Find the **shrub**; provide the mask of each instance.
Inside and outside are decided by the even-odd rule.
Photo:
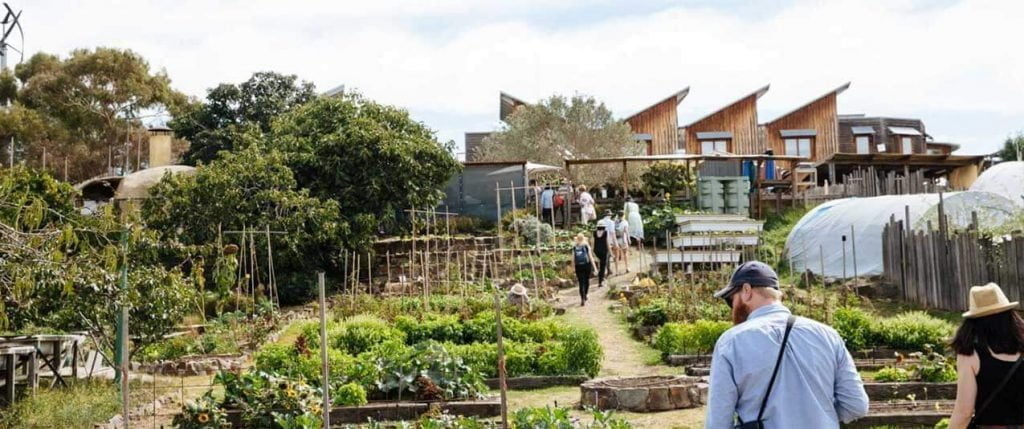
[[[344,322],[340,334],[336,337],[331,336],[332,345],[353,355],[367,351],[374,346],[389,341],[405,342],[405,333],[391,326],[386,322],[376,317],[363,315],[352,318]]]
[[[873,321],[870,315],[863,310],[855,307],[843,307],[836,310],[833,320],[833,327],[845,341],[848,349],[854,351],[866,348],[873,344]]]
[[[591,377],[596,376],[600,369],[603,353],[596,334],[593,330],[573,327],[568,329],[561,338],[565,357],[567,374],[585,374]]]
[[[565,347],[562,343],[556,342],[548,342],[541,345],[538,350],[539,354],[537,361],[537,375],[561,375],[569,373]]]
[[[563,336],[566,330],[564,323],[558,320],[549,318],[523,324],[520,332],[524,339],[534,342],[541,343]]]
[[[951,324],[945,321],[931,316],[924,312],[916,311],[903,313],[894,317],[879,320],[875,325],[875,334],[884,345],[897,349],[921,350],[928,346],[938,346],[946,343],[949,337],[953,334],[954,328]]]
[[[445,344],[446,348],[453,354],[461,358],[464,364],[476,371],[481,373],[482,377],[491,378],[497,377],[497,350],[496,345],[484,343],[472,343],[474,344],[461,345]]]
[[[429,315],[422,320],[418,320],[414,318],[406,316],[400,316],[395,318],[395,326],[406,334],[406,340],[408,344],[414,344],[429,340],[434,340],[440,342],[462,342],[464,335],[463,326],[457,315]]]
[[[880,382],[905,382],[911,379],[911,372],[902,368],[890,367],[886,366],[877,372],[874,377],[875,381]]]
[[[357,406],[367,404],[367,396],[366,391],[361,385],[354,383],[346,383],[330,390],[332,405],[339,406]]]
[[[541,222],[534,215],[529,215],[521,218],[517,218],[509,229],[509,231],[518,231],[519,235],[525,244],[530,245],[537,244],[539,234],[540,243],[549,243],[554,234],[554,230],[551,225]]]
[[[667,323],[654,335],[653,346],[665,355],[692,352],[702,353],[711,351],[720,336],[731,326],[729,322],[699,320],[691,324],[683,323]]]
[[[642,306],[630,314],[630,322],[636,325],[643,326],[650,326],[652,327],[661,326],[668,322],[668,316],[663,306],[659,303],[654,303],[648,305]]]
[[[256,352],[254,357],[256,370],[283,375],[288,375],[294,372],[298,358],[298,354],[293,346],[275,343],[271,343],[263,346],[260,350]]]
[[[511,377],[532,374],[536,373],[538,359],[537,346],[533,344],[510,341],[504,343],[505,353],[505,363],[507,375]]]

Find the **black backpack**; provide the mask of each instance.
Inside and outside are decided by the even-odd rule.
[[[584,245],[578,245],[574,247],[574,261],[576,265],[586,265],[590,263],[588,247]]]

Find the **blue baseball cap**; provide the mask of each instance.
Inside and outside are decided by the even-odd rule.
[[[759,261],[748,261],[737,267],[730,279],[729,285],[717,291],[714,295],[714,297],[728,300],[731,295],[740,289],[745,284],[749,284],[753,287],[769,287],[779,290],[778,274],[768,265]]]

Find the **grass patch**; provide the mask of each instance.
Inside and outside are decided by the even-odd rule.
[[[34,396],[24,398],[9,409],[0,414],[0,428],[40,428],[91,428],[97,423],[103,423],[119,412],[120,405],[116,388],[112,383],[103,381],[83,381],[68,388],[38,390]]]

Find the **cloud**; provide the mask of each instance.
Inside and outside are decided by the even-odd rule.
[[[968,154],[994,150],[1006,134],[1024,127],[1024,59],[1012,44],[1023,39],[1024,2],[967,0],[942,2],[915,0],[747,2],[633,2],[633,9],[614,1],[587,2],[580,0],[499,2],[466,0],[342,2],[198,1],[133,1],[92,2],[22,1],[27,50],[64,53],[74,48],[103,45],[127,47],[142,53],[156,67],[166,68],[177,87],[197,97],[219,82],[243,80],[255,70],[273,70],[297,74],[326,90],[342,83],[380,101],[402,106],[438,130],[441,138],[460,141],[463,131],[486,130],[497,125],[497,92],[504,90],[527,100],[577,92],[595,95],[623,117],[687,85],[693,89],[680,108],[681,122],[696,118],[770,82],[773,88],[760,102],[762,121],[791,109],[849,80],[854,84],[840,98],[840,111],[923,118],[933,136],[959,139]]]

